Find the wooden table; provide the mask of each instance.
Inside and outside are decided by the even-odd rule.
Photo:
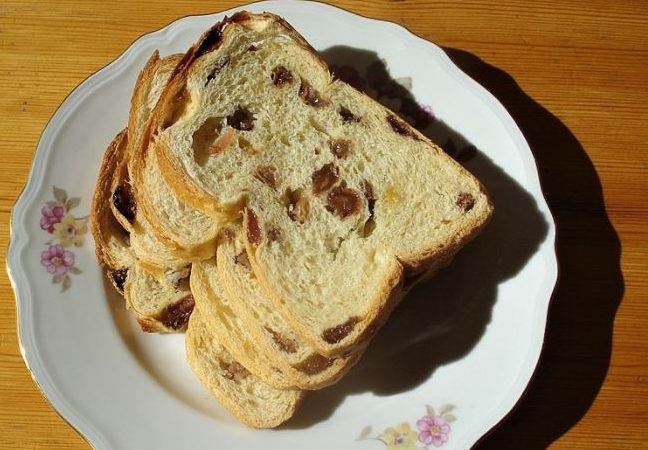
[[[561,277],[552,304],[544,356],[526,396],[509,419],[481,443],[482,448],[629,448],[648,447],[648,144],[648,10],[644,1],[495,1],[380,1],[335,2],[362,15],[396,21],[424,37],[447,48],[454,61],[496,95],[515,118],[535,152],[546,196],[557,222]],[[0,219],[1,252],[7,247],[11,207],[24,184],[41,131],[62,100],[79,82],[117,57],[139,35],[162,27],[180,16],[213,12],[235,6],[238,2],[148,0],[135,2],[77,1],[36,2],[3,0],[0,10],[0,140],[1,146]],[[87,444],[56,414],[36,388],[20,356],[16,333],[15,306],[7,275],[0,274],[0,448],[88,448]]]

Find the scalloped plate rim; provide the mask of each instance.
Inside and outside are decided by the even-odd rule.
[[[168,39],[193,20],[210,18],[215,22],[219,17],[245,8],[266,6],[270,9],[290,5],[315,9],[324,8],[328,14],[336,14],[350,20],[370,21],[374,25],[386,27],[401,39],[415,42],[420,47],[425,46],[427,51],[433,52],[448,73],[456,78],[482,100],[498,117],[518,146],[528,152],[524,156],[525,168],[535,175],[528,180],[536,192],[536,200],[542,200],[543,211],[549,220],[547,240],[551,241],[554,251],[552,255],[543,255],[547,267],[546,280],[551,287],[546,290],[546,300],[541,304],[536,304],[539,319],[535,326],[535,351],[530,355],[516,384],[509,392],[509,396],[498,407],[489,427],[473,433],[458,443],[459,447],[471,447],[500,424],[517,406],[533,376],[541,355],[544,342],[549,306],[558,276],[558,268],[555,250],[555,223],[542,192],[534,157],[523,135],[506,109],[493,95],[457,67],[441,48],[394,22],[366,17],[335,6],[317,2],[285,2],[272,0],[246,4],[220,12],[182,17],[159,29],[140,36],[117,58],[82,81],[66,96],[48,121],[39,139],[28,178],[11,211],[9,245],[6,262],[7,271],[16,301],[18,337],[21,354],[37,386],[59,415],[77,431],[91,446],[99,448],[112,448],[97,424],[89,423],[66,399],[58,389],[54,380],[43,364],[34,341],[33,329],[29,325],[33,309],[30,285],[22,268],[22,259],[27,246],[28,237],[24,230],[24,210],[43,189],[42,182],[44,172],[52,152],[48,152],[61,127],[77,105],[103,84],[120,75],[130,65],[138,49],[150,43]]]

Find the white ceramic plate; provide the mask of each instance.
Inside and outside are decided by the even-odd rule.
[[[548,304],[557,277],[553,221],[542,194],[532,153],[513,120],[494,97],[458,69],[440,48],[395,24],[369,19],[320,3],[262,2],[245,7],[253,12],[270,11],[286,17],[344,76],[364,85],[373,95],[410,118],[416,115],[425,132],[447,148],[485,183],[496,205],[496,216],[484,233],[458,256],[452,266],[412,293],[381,332],[359,365],[337,385],[310,395],[295,418],[279,430],[249,430],[238,424],[201,386],[184,361],[183,336],[146,335],[140,331],[100,273],[85,226],[93,188],[103,151],[116,133],[125,126],[131,90],[139,70],[155,48],[163,54],[184,51],[202,31],[234,10],[207,16],[183,18],[158,31],[141,37],[118,59],[83,82],[63,102],[43,132],[26,188],[14,207],[8,265],[17,300],[20,339],[24,358],[39,386],[57,411],[97,449],[198,449],[285,448],[381,450],[443,447],[461,449],[470,447],[514,407],[531,378],[542,348]],[[431,112],[437,120],[426,124]]]

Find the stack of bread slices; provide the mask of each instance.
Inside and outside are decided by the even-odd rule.
[[[492,206],[481,184],[433,143],[393,113],[344,82],[334,79],[322,59],[290,25],[276,15],[240,12],[210,28],[185,55],[151,56],[138,78],[132,98],[127,128],[116,136],[105,153],[93,198],[92,227],[98,258],[145,332],[186,332],[186,358],[200,380],[223,405],[242,422],[253,427],[275,427],[291,417],[306,391],[323,388],[339,380],[358,360],[409,286],[447,264],[458,250],[479,233],[492,215]]]

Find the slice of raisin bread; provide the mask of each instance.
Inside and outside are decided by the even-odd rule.
[[[111,181],[117,164],[126,148],[127,132],[122,130],[111,143],[104,155],[92,201],[90,225],[94,240],[97,258],[105,269],[108,277],[119,293],[124,295],[127,307],[133,311],[138,322],[145,332],[175,332],[183,329],[193,308],[193,298],[188,288],[188,283],[186,278],[176,283],[160,283],[143,269],[139,261],[130,247],[129,233],[121,226],[112,213],[110,206]]]
[[[198,307],[190,318],[185,341],[188,362],[202,383],[221,404],[243,423],[251,427],[260,428],[270,428],[278,426],[293,416],[304,395],[302,391],[277,389],[266,384],[248,371],[232,357],[206,324]]]
[[[296,334],[269,300],[266,293],[254,275],[250,265],[242,237],[231,228],[224,234],[229,238],[223,240],[218,248],[216,261],[210,260],[194,265],[194,271],[200,271],[211,279],[220,276],[220,283],[223,287],[223,295],[227,300],[228,306],[244,324],[247,330],[252,336],[256,348],[260,351],[296,386],[303,389],[318,389],[334,383],[342,377],[360,358],[362,351],[358,351],[352,355],[335,358],[329,358],[319,354],[300,336]],[[218,300],[213,297],[209,299],[217,312],[219,308]],[[209,284],[216,284],[217,280],[212,280]]]
[[[289,324],[324,356],[339,356],[354,350],[372,335],[386,319],[397,301],[404,273],[418,273],[449,258],[482,230],[494,210],[483,187],[473,176],[395,114],[340,80],[333,80],[325,63],[293,28],[276,15],[239,13],[213,27],[185,54],[152,114],[148,139],[154,142],[159,164],[166,180],[179,197],[207,214],[244,214],[248,257],[258,280]]]
[[[129,142],[128,170],[135,193],[135,199],[145,222],[149,224],[156,237],[165,244],[172,254],[184,260],[195,261],[212,257],[215,252],[215,241],[219,231],[218,221],[201,213],[178,199],[173,193],[160,173],[155,153],[148,147],[148,141],[145,146],[142,138],[151,111],[157,102],[162,91],[182,55],[176,54],[160,59],[157,50],[151,57],[140,74],[133,93],[129,118],[129,136],[133,137]]]

